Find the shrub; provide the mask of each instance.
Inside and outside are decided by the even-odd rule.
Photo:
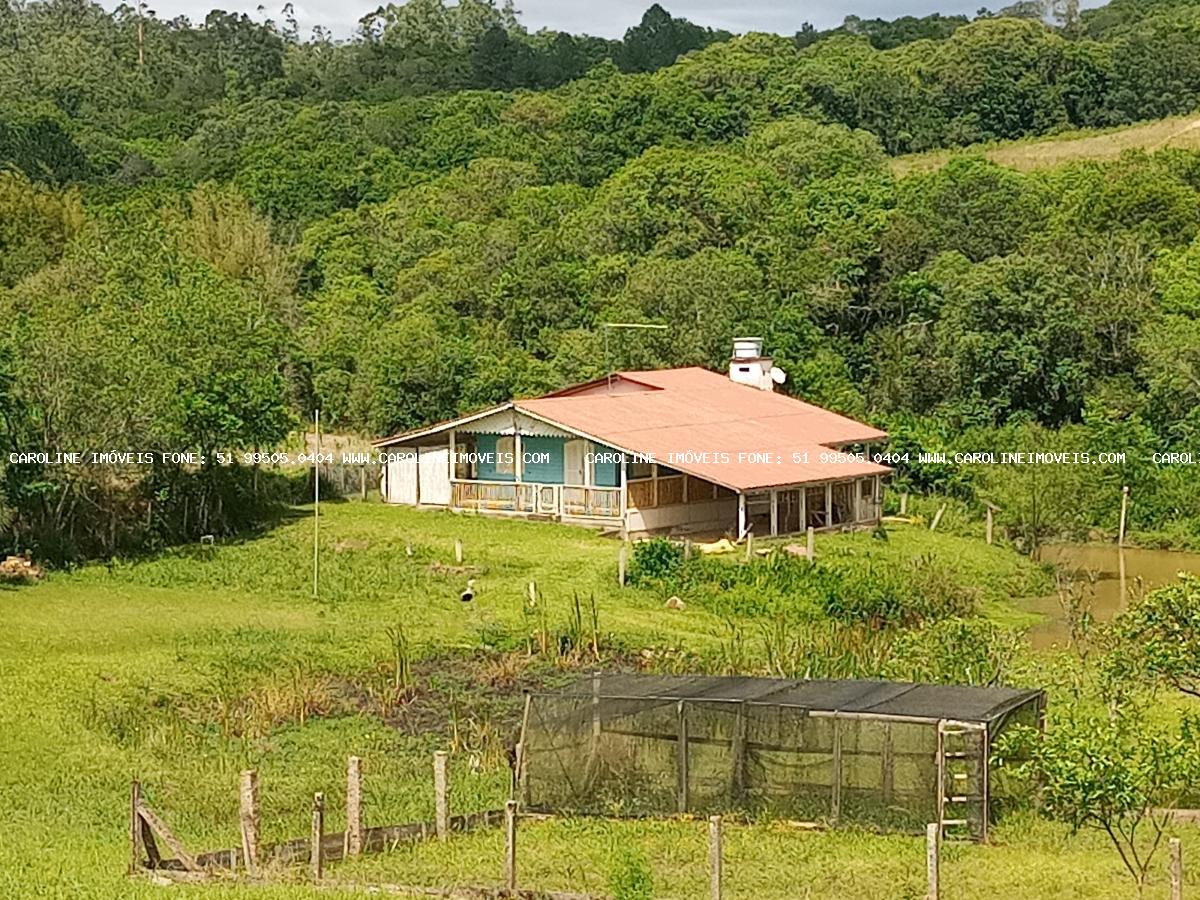
[[[650,900],[653,896],[653,883],[652,874],[645,859],[641,854],[624,848],[614,862],[609,876],[609,890],[614,900]]]
[[[633,555],[628,575],[629,583],[636,585],[643,585],[666,582],[679,574],[684,562],[682,547],[662,537],[636,542],[633,548]]]

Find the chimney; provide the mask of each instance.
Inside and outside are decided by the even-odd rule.
[[[776,385],[784,383],[786,376],[782,369],[774,367],[772,358],[762,356],[763,339],[756,337],[734,338],[733,345],[733,354],[729,364],[729,376],[732,381],[772,392]]]

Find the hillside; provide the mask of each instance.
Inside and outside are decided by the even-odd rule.
[[[975,145],[960,152],[978,154],[997,164],[1023,171],[1049,168],[1073,162],[1087,160],[1112,162],[1128,151],[1154,152],[1166,148],[1200,150],[1200,118],[1188,115],[1172,117],[1152,122],[1098,131],[1087,130],[1071,131],[1045,137]],[[897,156],[888,161],[890,170],[899,177],[933,171],[948,163],[955,152],[940,150],[924,153]]]
[[[61,1],[0,7],[0,32],[19,37],[1,67],[0,116],[0,318],[0,443],[11,452],[89,448],[188,451],[206,459],[277,445],[320,409],[325,431],[379,435],[600,376],[606,368],[723,367],[734,334],[760,334],[795,395],[887,428],[897,446],[937,449],[1097,447],[1122,462],[1079,473],[1057,468],[1035,487],[1014,470],[903,465],[898,477],[915,491],[947,491],[976,507],[991,501],[1027,543],[1110,527],[1121,486],[1134,488],[1133,529],[1169,545],[1200,542],[1200,486],[1180,466],[1159,466],[1154,453],[1188,451],[1200,435],[1197,262],[1200,257],[1200,154],[1188,149],[1105,158],[1086,168],[1054,163],[1101,146],[1109,157],[1127,140],[1154,146],[1191,141],[1186,122],[1079,138],[993,147],[993,143],[1184,114],[1199,106],[1200,6],[1124,3],[1058,26],[1014,15],[849,24],[821,35],[728,34],[696,27],[653,6],[619,43],[527,32],[501,3],[422,0],[387,9],[344,45],[300,37],[291,27],[219,15],[200,23],[147,21],[140,58],[129,20],[90,5]],[[60,562],[129,553],[251,528],[288,489],[264,493],[259,473],[226,468],[77,469],[5,462],[0,527],[9,545]],[[1017,172],[968,150],[983,144],[1003,160],[1046,159],[1049,167]],[[606,322],[667,324],[606,343]],[[896,156],[915,151],[943,153],[923,163]]]

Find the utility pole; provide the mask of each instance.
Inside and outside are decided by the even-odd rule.
[[[313,454],[314,523],[313,538],[313,564],[312,587],[313,597],[318,599],[319,557],[319,487],[320,473],[319,469],[320,451],[320,413],[318,408],[314,413],[315,448]]]

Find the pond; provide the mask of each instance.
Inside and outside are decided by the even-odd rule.
[[[1040,553],[1040,560],[1059,566],[1064,572],[1073,574],[1091,600],[1092,614],[1097,621],[1108,621],[1127,606],[1130,601],[1145,592],[1174,581],[1180,571],[1200,574],[1200,553],[1127,547],[1122,550],[1113,544],[1063,544],[1044,545]],[[1069,631],[1058,593],[1022,601],[1020,608],[1047,616],[1048,620],[1029,629],[1029,637],[1034,647],[1039,649],[1068,643]]]

